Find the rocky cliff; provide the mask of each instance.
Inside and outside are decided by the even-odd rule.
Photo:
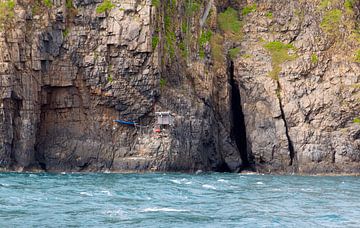
[[[360,167],[360,2],[356,0],[252,0],[171,0],[167,1],[155,0],[2,0],[0,6],[0,123],[0,165],[3,170],[92,171],[186,171],[205,170],[237,172],[247,170],[263,172],[308,173],[359,173]],[[170,111],[175,122],[170,126],[162,126],[159,133],[155,112]],[[113,120],[136,122],[137,126],[117,123]]]

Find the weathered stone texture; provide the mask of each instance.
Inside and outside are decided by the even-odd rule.
[[[222,44],[225,52],[234,47],[240,47],[240,52],[234,60],[227,57],[222,66],[216,65],[211,57],[212,46],[208,43],[204,49],[206,57],[202,60],[197,54],[191,53],[183,60],[178,52],[169,63],[163,49],[165,38],[161,34],[163,15],[155,15],[164,11],[154,9],[150,0],[113,0],[114,8],[103,13],[96,13],[96,7],[103,1],[97,0],[74,0],[72,9],[67,8],[64,0],[55,0],[51,9],[41,5],[36,11],[31,0],[18,0],[15,10],[14,26],[0,33],[0,168],[18,170],[40,168],[50,171],[146,171],[184,171],[207,170],[236,172],[245,169],[254,168],[261,172],[302,172],[306,173],[339,172],[360,172],[360,125],[352,121],[360,115],[359,98],[360,65],[352,60],[353,52],[360,49],[357,43],[350,42],[351,31],[345,26],[339,28],[340,34],[330,35],[322,30],[320,24],[323,16],[316,1],[261,0],[257,1],[213,1],[200,7],[200,11],[211,8],[209,23],[213,32],[221,33],[216,26],[216,14],[231,6],[238,10],[243,24],[243,39],[234,41],[226,40]],[[270,41],[280,41],[286,44],[292,43],[296,48],[297,59],[282,63],[278,81],[268,76],[272,69],[271,56],[263,45]],[[174,125],[166,128],[160,133],[155,133],[155,111],[170,111],[174,116]],[[195,44],[190,50],[198,48],[199,15],[194,16],[194,26],[189,29]],[[241,15],[241,7],[257,2],[257,10],[247,15]],[[342,16],[358,23],[359,5],[355,3],[353,15]],[[115,119],[138,122],[141,126],[136,127],[116,124]],[[152,39],[155,29],[160,35],[159,48],[153,50]],[[173,17],[171,22],[181,24],[182,7],[174,7],[180,12]],[[244,123],[244,129],[234,129],[237,121],[240,117]],[[181,31],[175,31],[175,45],[179,45]],[[160,73],[167,81],[167,86],[160,85]],[[239,131],[245,138],[245,142],[240,142]],[[319,60],[311,61],[314,53]],[[238,99],[233,91],[241,93]],[[343,8],[343,3],[338,3],[337,7]],[[265,15],[269,12],[273,13],[271,17]]]
[[[247,16],[245,22],[245,36],[241,44],[241,50],[251,58],[240,57],[235,60],[236,72],[236,78],[241,86],[242,96],[248,135],[253,154],[260,165],[258,169],[264,171],[289,171],[311,173],[346,172],[359,172],[360,168],[359,158],[360,154],[359,139],[360,126],[352,121],[359,115],[359,89],[358,85],[360,78],[360,64],[353,61],[354,52],[359,49],[359,44],[353,43],[350,35],[345,31],[341,34],[327,34],[321,28],[322,15],[317,2],[285,1],[269,1],[259,4],[260,10]],[[264,48],[264,42],[277,40],[286,43],[292,42],[297,49],[297,56],[296,60],[285,62],[279,75],[279,84],[282,90],[278,92],[276,82],[267,75],[272,70],[270,54]],[[293,144],[295,153],[293,165],[289,167],[290,159],[286,131],[285,120],[287,125],[289,138]],[[273,18],[266,18],[263,12],[273,12]],[[353,21],[355,16],[345,14],[341,17],[350,17]],[[314,54],[319,58],[315,61],[311,59]],[[359,4],[354,5],[355,14]],[[282,117],[280,107],[283,109],[284,115]],[[339,2],[339,8],[344,6]]]

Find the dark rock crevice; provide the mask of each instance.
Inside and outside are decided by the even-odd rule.
[[[13,92],[11,92],[11,97],[8,99],[4,99],[4,106],[7,107],[10,112],[11,113],[9,117],[10,117],[9,121],[11,125],[10,126],[12,130],[11,141],[8,148],[9,148],[9,158],[10,163],[12,166],[16,165],[20,162],[18,158],[22,155],[21,154],[17,154],[17,143],[20,139],[20,124],[19,119],[20,121],[21,116],[20,112],[22,108],[22,100]]]
[[[296,153],[294,148],[293,143],[289,134],[289,130],[288,123],[286,119],[286,116],[283,107],[281,96],[280,97],[281,86],[278,80],[277,83],[277,95],[279,103],[279,107],[281,112],[281,119],[283,120],[285,128],[285,132],[288,143],[288,147],[290,160],[289,166],[292,166],[294,163],[295,157],[295,153]]]
[[[233,61],[229,61],[228,66],[228,74],[231,93],[230,91],[230,101],[231,121],[230,119],[231,125],[231,131],[230,136],[235,142],[242,161],[242,164],[239,171],[251,169],[251,163],[249,158],[247,142],[247,138],[245,120],[244,114],[242,108],[241,98],[240,91],[238,83],[234,78],[234,65]]]

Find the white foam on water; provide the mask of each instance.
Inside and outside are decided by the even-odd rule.
[[[80,192],[80,195],[91,196],[93,196],[93,194],[86,192]]]
[[[222,179],[216,180],[219,182],[226,182],[227,183],[229,181]]]
[[[183,179],[175,179],[169,180],[172,182],[178,184],[187,184],[188,185],[192,183],[192,182],[189,181],[185,178],[181,178]]]
[[[247,176],[252,175],[259,175],[257,173],[253,172],[242,172],[244,173],[239,173],[239,175]]]
[[[215,187],[211,185],[205,184],[201,186],[204,188],[216,190],[216,187]]]
[[[257,185],[263,185],[265,183],[261,182],[256,182]]]
[[[301,188],[300,190],[304,192],[315,192],[314,189],[308,188]]]
[[[65,175],[67,173],[65,172],[61,172],[62,175]]]
[[[181,184],[181,181],[179,180],[169,180],[172,182],[177,184]]]
[[[189,212],[190,210],[181,209],[169,208],[161,208],[155,207],[153,208],[146,208],[141,211],[144,212]]]
[[[108,210],[104,212],[106,213],[103,213],[111,217],[118,217],[122,219],[126,219],[126,217],[127,219],[126,212],[121,209],[116,209],[118,210]]]
[[[198,170],[194,173],[196,174],[200,174],[204,171],[201,170]]]
[[[111,192],[107,190],[104,190],[100,192],[103,193],[107,195],[108,196],[112,196]]]
[[[4,183],[0,183],[0,186],[9,187],[11,185]]]

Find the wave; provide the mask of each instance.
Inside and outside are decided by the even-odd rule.
[[[192,184],[192,182],[187,180],[188,179],[184,178],[182,179],[175,179],[169,180],[172,182],[176,184],[184,184],[188,185]]]
[[[215,187],[211,185],[205,184],[201,186],[204,188],[216,190],[216,187]]]
[[[127,212],[121,209],[115,209],[113,210],[108,210],[104,212],[103,213],[108,216],[111,217],[116,217],[117,219],[124,220],[128,219],[128,217]]]
[[[80,195],[90,196],[94,196],[93,195],[92,193],[84,192],[80,192]]]
[[[228,180],[220,179],[216,181],[221,182],[226,182],[227,184]]]
[[[155,207],[153,208],[146,208],[141,211],[144,212],[189,212],[190,210],[181,209],[169,208],[164,208],[166,207],[162,208]]]
[[[315,189],[307,188],[301,188],[300,190],[304,192],[316,192],[316,190]]]
[[[177,184],[181,184],[181,180],[169,180],[172,182]]]
[[[110,191],[106,190],[104,190],[100,192],[103,193],[107,195],[108,196],[113,196]]]

